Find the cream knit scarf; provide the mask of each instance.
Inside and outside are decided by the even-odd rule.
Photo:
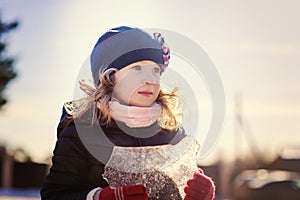
[[[150,107],[146,107],[130,106],[123,105],[116,101],[110,101],[109,104],[111,117],[115,119],[115,120],[124,122],[127,126],[132,127],[146,127],[151,125],[155,122],[156,122],[159,117],[161,113],[162,108],[159,104],[155,103]]]

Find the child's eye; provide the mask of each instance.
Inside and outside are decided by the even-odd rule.
[[[153,67],[153,72],[159,74],[160,72],[160,68],[156,67],[154,69]]]
[[[138,66],[134,66],[132,69],[139,71],[141,70],[141,66],[137,65]]]

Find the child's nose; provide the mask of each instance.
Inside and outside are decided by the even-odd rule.
[[[159,83],[157,82],[143,81],[143,84],[148,85],[159,85]]]
[[[145,73],[145,74],[142,81],[143,81],[144,84],[150,84],[154,85],[155,84],[159,84],[160,80],[160,77],[156,75],[153,75],[153,73]]]

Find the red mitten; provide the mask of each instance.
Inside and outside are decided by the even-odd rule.
[[[184,199],[185,200],[210,200],[214,199],[215,193],[215,186],[211,178],[205,175],[201,169],[198,170],[198,171],[194,173],[193,178],[192,178],[187,181],[187,185],[184,189],[186,195]]]
[[[109,186],[102,189],[99,195],[99,200],[148,200],[148,193],[147,195],[145,186],[141,185],[130,185],[132,186],[113,187],[111,187]]]

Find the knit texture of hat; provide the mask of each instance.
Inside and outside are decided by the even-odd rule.
[[[162,51],[162,48],[158,41],[154,39],[147,33],[140,29],[124,26],[111,29],[100,37],[97,42],[90,56],[91,70],[94,81],[97,87],[100,84],[99,75],[106,71],[107,69],[112,68],[121,69],[132,63],[145,60],[149,60],[154,62],[160,65],[160,66],[164,63]]]

